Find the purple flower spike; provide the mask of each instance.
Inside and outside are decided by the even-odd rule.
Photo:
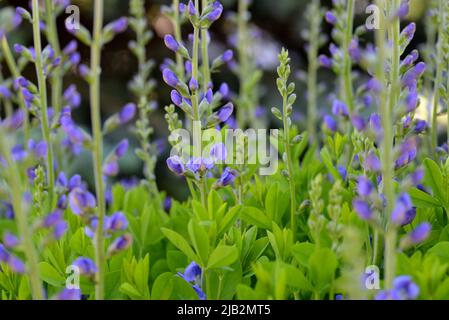
[[[85,275],[90,276],[94,275],[97,271],[97,268],[95,264],[90,258],[84,257],[79,257],[71,264],[79,268],[81,274]]]
[[[121,125],[125,124],[133,119],[135,115],[137,106],[133,103],[129,103],[123,107],[119,114],[119,120]]]
[[[182,175],[185,173],[185,169],[184,165],[181,160],[178,156],[173,156],[169,158],[168,158],[166,162],[169,169],[173,172],[178,175]]]
[[[223,122],[227,121],[229,119],[233,112],[234,108],[233,104],[230,102],[229,102],[218,111],[217,116],[220,121]]]
[[[363,176],[361,176],[358,178],[357,189],[360,196],[367,197],[371,194],[373,190],[373,186],[370,180],[367,178]]]
[[[353,202],[353,207],[357,214],[364,220],[371,220],[373,215],[373,213],[368,203],[363,200],[359,199],[355,199]]]
[[[164,42],[167,48],[174,52],[176,52],[178,51],[180,46],[179,45],[178,43],[172,35],[166,35],[164,38]]]
[[[164,81],[170,86],[173,87],[177,87],[179,83],[179,79],[178,78],[174,72],[167,68],[163,70],[163,77]]]
[[[114,152],[117,158],[122,158],[126,153],[128,149],[129,145],[129,143],[127,139],[123,139],[117,146]]]

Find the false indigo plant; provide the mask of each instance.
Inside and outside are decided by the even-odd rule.
[[[409,20],[411,8],[408,0],[376,0],[377,22],[356,26],[358,12],[355,0],[334,0],[330,9],[323,8],[319,0],[310,0],[303,36],[307,53],[306,100],[296,101],[295,86],[289,79],[300,56],[283,49],[278,56],[277,80],[263,85],[268,76],[257,63],[256,41],[258,29],[251,21],[251,0],[238,0],[236,13],[229,13],[224,2],[203,0],[187,1],[173,0],[171,6],[163,6],[159,18],[167,28],[161,31],[156,23],[149,23],[144,0],[129,0],[129,15],[104,23],[104,0],[93,0],[93,29],[66,27],[71,39],[63,45],[58,21],[70,1],[32,0],[29,7],[0,8],[0,299],[74,300],[85,299],[181,299],[185,300],[276,299],[355,299],[402,300],[448,298],[447,225],[449,214],[449,151],[439,128],[449,124],[444,114],[449,103],[447,75],[449,71],[449,7],[446,0],[433,0],[425,18],[427,41],[425,48],[413,48],[417,24]],[[137,61],[137,70],[128,87],[136,102],[125,103],[119,111],[102,120],[102,69],[107,68],[101,57],[117,34],[126,32],[129,24],[129,51]],[[268,136],[259,136],[268,125],[261,105],[275,83],[283,105],[270,109],[282,127]],[[174,194],[178,186],[165,192],[156,177],[164,164],[172,178],[186,183],[190,195],[181,202]],[[118,178],[135,142],[140,146],[133,152],[143,164],[142,183],[135,177]],[[156,133],[158,112],[163,111],[169,132],[170,155],[165,158]],[[155,53],[148,50],[151,41],[166,45],[160,70],[161,84],[157,81]],[[92,156],[93,179],[73,164],[84,155]],[[133,126],[135,137],[121,137],[106,155],[108,136],[119,135],[128,126]],[[20,43],[17,31],[23,26],[33,29],[33,43]],[[78,120],[85,103],[89,106],[91,126],[87,129]],[[337,85],[325,95],[325,76],[318,64],[333,71],[327,74]],[[263,174],[266,152],[278,160],[270,174]],[[326,21],[331,29],[330,55],[320,55],[320,50],[329,40],[324,34]],[[83,96],[71,78],[78,77],[89,87],[89,99]],[[215,31],[223,27],[234,32],[221,43]],[[90,48],[90,60],[84,65],[78,44]],[[172,100],[163,110],[158,110],[158,101]],[[232,72],[227,84],[220,73]],[[302,122],[295,111],[307,110]],[[216,23],[224,16],[227,23]]]

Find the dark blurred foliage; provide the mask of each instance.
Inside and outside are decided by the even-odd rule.
[[[308,27],[304,15],[308,0],[254,0],[251,7],[252,21],[261,31],[262,41],[259,47],[261,57],[265,62],[265,74],[262,82],[261,103],[267,111],[279,102],[275,85],[275,69],[278,50],[283,46],[290,50],[293,68],[297,73],[297,92],[299,99],[295,107],[299,114],[298,119],[304,121],[305,103],[305,87],[299,80],[301,71],[306,70],[307,64],[306,46],[300,32]],[[102,59],[102,110],[104,119],[119,110],[125,104],[134,99],[127,89],[127,84],[137,70],[137,62],[128,49],[128,43],[135,35],[130,31],[120,35],[104,48]],[[169,21],[160,14],[160,6],[170,4],[171,0],[146,0],[147,15],[155,35],[148,48],[150,57],[155,60],[158,67],[165,57],[172,57],[172,53],[164,46],[162,38],[167,33],[171,33],[172,28]],[[151,122],[155,130],[155,139],[161,138],[165,139],[168,133],[163,111],[163,107],[169,103],[169,88],[162,82],[159,67],[153,71],[153,77],[159,82],[153,98],[158,101],[159,109],[152,117]],[[234,29],[227,19],[222,19],[212,27],[211,54],[213,58],[229,46],[227,37],[234,36]],[[65,80],[65,86],[74,82],[83,96],[83,106],[75,112],[75,119],[86,127],[90,127],[89,99],[88,86],[79,78],[75,69]],[[171,174],[167,173],[165,162],[169,149],[163,154],[159,155],[159,162],[156,172],[160,187],[179,197],[184,194],[184,190],[179,190],[179,180]],[[416,48],[421,43],[425,42],[425,32],[422,20],[428,0],[413,0],[410,19],[418,22],[417,33],[412,47]],[[128,14],[128,0],[105,0],[105,23]],[[141,166],[139,160],[131,153],[121,161],[121,177],[141,176]],[[72,0],[72,3],[79,6],[81,10],[81,24],[92,30],[93,0]],[[108,137],[105,142],[107,150],[113,148],[114,144],[126,136],[130,139],[131,145],[137,145],[130,126]],[[17,33],[12,35],[10,42],[32,45],[32,36],[31,27],[25,22]],[[87,179],[93,176],[90,172],[91,168],[89,155],[80,155],[73,170],[83,174]],[[219,85],[222,81],[226,81],[234,91],[238,89],[238,80],[229,70],[225,70],[214,78],[215,85]],[[369,2],[365,0],[356,0],[357,14],[356,25],[363,24],[367,17],[365,9]],[[63,13],[58,20],[60,40],[63,47],[74,37],[66,32],[64,25],[65,16]],[[334,86],[335,78],[328,70],[321,69],[320,79],[328,88],[325,93],[331,92]],[[29,0],[0,0],[0,8],[8,5],[28,7]],[[236,0],[222,0],[225,10],[225,17],[236,10]],[[83,63],[89,64],[89,48],[79,45]],[[325,95],[320,100],[320,109],[327,110],[330,104]],[[330,38],[331,26],[323,22],[323,31]],[[25,75],[34,80],[34,69],[28,68]],[[192,30],[188,23],[182,28],[185,36]],[[322,7],[331,7],[331,0],[322,0]],[[327,44],[322,49],[322,53],[328,53]]]

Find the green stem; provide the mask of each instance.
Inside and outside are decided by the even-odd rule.
[[[239,0],[238,3],[238,45],[239,65],[240,63],[239,72],[239,82],[240,87],[239,89],[240,97],[239,99],[240,105],[237,111],[237,121],[240,128],[245,128],[247,124],[248,105],[247,102],[248,99],[247,94],[245,91],[245,85],[247,81],[249,70],[248,53],[247,55],[248,45],[247,17],[248,11],[248,0]]]
[[[100,92],[101,53],[102,45],[103,11],[103,0],[95,0],[94,6],[94,21],[93,40],[91,50],[91,65],[92,79],[90,85],[90,97],[93,139],[93,153],[95,182],[98,205],[98,225],[95,236],[95,258],[98,270],[95,278],[96,282],[95,291],[97,300],[104,300],[104,282],[105,260],[103,228],[105,215],[105,198],[104,185],[102,171],[103,147],[102,142],[101,119]]]
[[[343,81],[345,97],[345,102],[349,109],[351,114],[354,110],[353,88],[352,83],[352,61],[348,50],[352,39],[354,20],[354,0],[348,0],[347,9],[346,34],[345,35],[343,48],[344,56],[344,64]]]
[[[380,96],[380,111],[384,135],[381,152],[383,191],[386,198],[387,205],[384,213],[383,220],[386,227],[385,240],[385,283],[387,288],[391,288],[395,273],[396,265],[396,231],[395,226],[389,223],[395,200],[393,181],[394,176],[393,157],[393,153],[392,155],[394,135],[392,113],[392,108],[396,105],[399,94],[398,84],[400,60],[399,51],[399,42],[400,22],[398,19],[389,26],[389,32],[392,37],[392,59],[391,76],[390,80],[391,84],[389,93],[386,89],[387,81],[384,66],[386,59],[386,37],[385,30],[376,30],[376,41],[378,48],[378,54],[377,77],[384,87]],[[394,11],[398,6],[398,0],[394,0]],[[383,2],[378,0],[378,4],[382,7]],[[387,12],[393,12],[388,9]],[[389,97],[389,103],[386,102]]]
[[[50,203],[52,203],[55,177],[54,171],[53,154],[53,149],[50,134],[51,134],[49,124],[47,106],[47,88],[43,68],[42,51],[40,27],[39,6],[39,0],[32,0],[33,22],[33,31],[34,45],[36,57],[35,62],[38,81],[42,124],[42,131],[43,137],[47,145],[47,168],[48,190],[50,197]]]
[[[9,45],[5,34],[2,38],[2,49],[6,63],[9,69],[12,76],[16,79],[21,76],[17,65],[14,59]],[[24,114],[24,124],[23,122],[24,130],[24,140],[27,142],[30,138],[29,112],[27,107],[21,90],[19,90],[19,104]],[[24,144],[27,145],[27,143]]]
[[[18,228],[22,239],[23,249],[28,267],[28,274],[30,283],[32,298],[35,300],[44,300],[42,283],[39,278],[38,257],[36,250],[33,243],[32,232],[30,228],[31,222],[27,220],[27,215],[22,206],[23,200],[23,195],[20,177],[21,175],[16,163],[12,159],[10,153],[10,146],[4,132],[0,132],[0,144],[1,152],[10,169],[5,171],[8,179],[11,192],[13,209]]]
[[[310,40],[308,54],[308,79],[307,83],[308,107],[307,117],[308,125],[309,140],[312,144],[317,141],[316,134],[317,100],[317,74],[318,66],[317,61],[319,42],[319,33],[320,19],[312,17],[311,19],[310,34]],[[314,15],[319,14],[320,6],[320,0],[315,0],[312,5],[312,11]]]
[[[290,216],[292,235],[293,239],[293,243],[296,242],[297,219],[296,218],[296,198],[295,183],[293,167],[291,146],[290,135],[290,124],[288,120],[287,112],[288,100],[286,93],[283,98],[283,112],[284,116],[283,119],[284,133],[285,149],[287,161],[287,168],[289,176],[288,180],[289,182],[290,197],[291,205],[291,211]]]
[[[48,40],[54,51],[56,56],[61,56],[61,51],[56,24],[56,16],[54,10],[54,1],[49,0],[45,0],[46,19],[47,29],[46,27]],[[58,114],[61,109],[62,102],[63,78],[62,73],[61,66],[57,66],[52,72],[51,78],[52,94],[52,105],[55,111],[55,114]]]
[[[207,29],[203,28],[201,30],[201,38],[202,58],[202,62],[203,84],[203,92],[207,92],[209,85],[211,81],[210,68],[209,62],[208,43]],[[203,10],[208,4],[208,0],[202,0],[202,6]]]
[[[175,38],[178,43],[182,43],[181,25],[180,21],[179,10],[179,0],[174,0],[173,2],[174,18],[174,32]],[[176,54],[177,70],[179,74],[180,77],[184,78],[185,76],[184,64],[184,60],[182,56],[178,51]]]

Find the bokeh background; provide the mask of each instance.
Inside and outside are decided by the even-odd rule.
[[[253,0],[250,9],[255,41],[252,49],[256,54],[258,66],[265,72],[261,84],[261,106],[266,113],[268,126],[277,125],[269,116],[269,110],[280,101],[275,87],[277,56],[282,46],[288,48],[291,55],[298,97],[298,101],[295,106],[296,117],[301,129],[305,129],[306,98],[306,88],[301,80],[307,67],[306,45],[301,34],[309,27],[305,18],[306,7],[310,0]],[[102,59],[102,109],[103,119],[116,112],[126,103],[132,102],[134,98],[129,91],[127,85],[137,71],[137,61],[128,49],[128,42],[135,37],[132,31],[127,31],[116,38],[104,48]],[[149,56],[159,66],[165,58],[174,56],[163,44],[163,35],[172,32],[171,22],[160,13],[161,6],[171,4],[171,0],[146,0],[146,12],[154,37],[148,47]],[[232,39],[237,35],[230,18],[237,8],[237,0],[222,0],[225,10],[224,17],[213,25],[212,32],[211,57],[215,57],[231,46]],[[158,109],[150,118],[155,131],[154,139],[165,142],[168,132],[164,116],[164,106],[169,103],[169,88],[161,79],[161,72],[157,66],[152,75],[158,84],[153,97],[158,103]],[[167,171],[165,163],[169,151],[167,144],[165,150],[159,156],[159,161],[156,171],[159,187],[171,195],[181,199],[185,196],[184,184]],[[89,130],[90,123],[88,87],[74,71],[65,78],[64,87],[72,83],[76,84],[83,97],[83,105],[73,113],[76,121]],[[417,33],[412,47],[416,48],[427,41],[424,25],[428,0],[412,0],[409,20],[417,22]],[[320,69],[319,80],[326,92],[320,98],[319,106],[323,113],[330,108],[332,96],[328,96],[335,84],[335,76],[328,70]],[[142,164],[132,151],[121,162],[121,173],[119,179],[129,179],[133,177],[141,178]],[[129,0],[105,0],[105,21],[108,22],[128,14]],[[78,5],[81,11],[81,24],[92,30],[93,0],[72,0],[73,4]],[[105,141],[106,149],[112,148],[120,139],[127,137],[133,146],[138,146],[131,125],[107,137]],[[84,152],[76,160],[72,170],[81,174],[88,180],[92,180],[90,155]],[[11,36],[10,42],[31,45],[32,41],[31,27],[25,24]],[[213,78],[216,86],[225,80],[233,90],[238,92],[238,79],[228,68]],[[357,13],[356,26],[363,24],[368,16],[364,11],[371,1],[356,0]],[[64,45],[74,38],[63,28],[66,15],[62,14],[58,21],[61,44]],[[19,6],[28,7],[29,0],[0,0],[0,8],[6,6]],[[79,45],[83,63],[89,64],[89,48]],[[331,26],[323,22],[321,31],[330,38]],[[188,23],[183,26],[183,33],[185,37],[192,31]],[[25,71],[27,77],[34,79],[34,69]],[[331,7],[331,0],[321,0],[323,7]],[[321,50],[323,54],[328,54],[328,43]]]

